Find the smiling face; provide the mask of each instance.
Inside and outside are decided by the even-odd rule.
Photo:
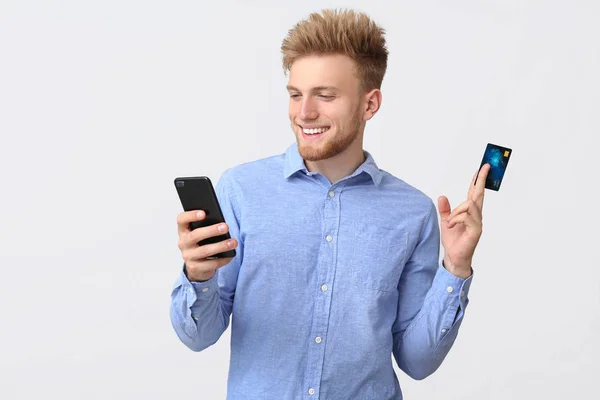
[[[362,137],[365,125],[363,115],[366,108],[353,60],[345,55],[327,55],[325,56],[306,56],[295,61],[292,65],[287,88],[290,96],[289,111],[290,122],[298,143],[299,154],[306,160],[315,161],[327,159],[348,151],[362,151]]]

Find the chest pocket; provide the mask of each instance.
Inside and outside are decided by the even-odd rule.
[[[389,227],[385,227],[362,223],[354,223],[354,244],[350,263],[352,280],[355,285],[369,289],[389,292],[396,290],[407,257],[409,236],[407,231]]]

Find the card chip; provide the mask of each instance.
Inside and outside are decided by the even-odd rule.
[[[504,157],[508,157],[510,153],[509,151],[505,151],[504,153]]]

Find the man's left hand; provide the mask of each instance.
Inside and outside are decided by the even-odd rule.
[[[485,164],[472,178],[469,188],[467,200],[451,211],[450,204],[446,196],[440,196],[438,200],[438,208],[441,219],[441,240],[445,251],[444,260],[444,267],[453,274],[463,279],[468,278],[472,273],[471,264],[474,252],[482,233],[482,212],[486,179],[490,168],[490,164]]]

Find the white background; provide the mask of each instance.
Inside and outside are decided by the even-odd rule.
[[[500,192],[486,191],[483,235],[475,255],[476,276],[470,294],[471,302],[458,339],[442,367],[427,380],[416,382],[397,370],[406,399],[596,399],[600,322],[600,277],[598,257],[598,153],[600,122],[600,3],[596,1],[394,1],[343,1],[266,2],[200,1],[0,1],[0,398],[5,399],[224,399],[229,357],[229,329],[217,344],[198,354],[180,344],[169,322],[170,291],[183,262],[177,247],[176,216],[182,210],[172,181],[176,176],[207,175],[215,180],[229,166],[283,152],[294,140],[287,117],[286,77],[281,68],[280,44],[293,23],[322,8],[344,6],[367,12],[386,29],[390,59],[383,85],[383,108],[367,126],[365,146],[380,166],[436,199],[447,194],[453,207],[466,199],[468,185],[488,141],[514,149]]]

